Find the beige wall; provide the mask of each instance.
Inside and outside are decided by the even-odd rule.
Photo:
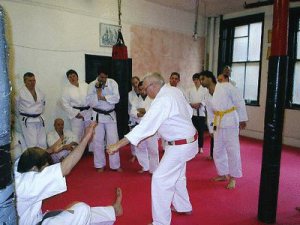
[[[133,74],[137,76],[143,77],[146,73],[154,70],[163,74],[165,79],[168,80],[170,73],[177,70],[181,75],[181,86],[188,88],[192,83],[191,76],[202,68],[203,64],[204,44],[204,39],[203,37],[196,41],[193,40],[190,35],[183,34],[181,33],[139,26],[131,26],[131,45],[132,47],[131,52],[133,60]]]

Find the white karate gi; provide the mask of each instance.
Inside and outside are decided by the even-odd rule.
[[[192,210],[192,206],[190,202],[186,184],[186,162],[194,158],[198,151],[197,144],[197,140],[191,143],[180,145],[166,145],[164,154],[158,167],[152,177],[152,187],[151,191],[152,197],[152,209],[153,225],[169,225],[171,222],[171,211],[170,207],[172,203],[178,212],[187,212]],[[132,144],[136,145],[144,139],[158,132],[164,140],[171,141],[185,139],[193,137],[196,131],[191,121],[192,113],[192,109],[184,97],[183,93],[178,88],[170,87],[164,85],[156,96],[152,103],[150,108],[141,121],[134,129],[125,136]]]
[[[66,181],[62,174],[60,163],[48,166],[40,172],[36,172],[32,171],[24,173],[17,173],[17,167],[18,161],[17,161],[14,169],[15,177],[16,199],[17,211],[19,218],[19,225],[35,225],[41,221],[43,217],[42,211],[41,209],[43,200],[63,192],[67,191]],[[58,215],[44,220],[42,225],[112,225],[116,219],[114,209],[112,206],[106,207],[91,207],[84,203],[77,203],[67,210],[74,210],[74,212],[64,211]]]
[[[15,162],[27,148],[24,138],[22,134],[16,131],[13,131],[11,135],[11,148],[10,152],[11,154],[12,162]]]
[[[44,112],[45,104],[45,95],[40,89],[36,88],[35,89],[37,96],[37,101],[35,101],[29,90],[24,86],[19,90],[19,94],[16,97],[17,108],[20,113],[24,113],[30,115],[40,115],[34,118],[32,117],[24,116],[20,115],[22,133],[24,137],[27,147],[36,147],[46,148],[46,136],[44,124],[44,121],[41,115]]]
[[[197,103],[201,103],[204,101],[206,93],[208,93],[208,89],[201,86],[197,89],[195,85],[188,90],[187,99],[189,103],[193,104]],[[198,110],[193,108],[193,116],[198,116],[205,117],[205,108],[202,104]]]
[[[69,144],[72,142],[74,142],[79,143],[77,138],[74,133],[69,130],[65,129],[64,132],[64,141],[63,139],[64,145]],[[51,156],[54,163],[56,163],[60,162],[61,158],[65,158],[70,152],[70,150],[62,149],[62,150],[56,153],[52,153]],[[47,135],[47,142],[48,146],[52,146],[60,137],[58,133],[55,130],[50,132]]]
[[[214,153],[213,155],[218,174],[222,176],[225,175],[229,175],[237,178],[242,177],[242,170],[240,153],[239,132],[239,122],[246,121],[248,120],[245,104],[243,99],[238,91],[238,89],[231,84],[232,83],[217,83],[215,90],[213,95],[212,102],[213,111],[224,111],[229,109],[233,107],[237,107],[237,109],[230,113],[226,113],[218,125],[216,130],[214,134]]]
[[[136,156],[140,165],[141,165],[144,171],[148,171],[152,174],[157,168],[159,163],[158,142],[158,138],[156,134],[153,135],[143,140],[136,146],[135,147],[136,151],[135,149]],[[152,102],[152,100],[147,96],[144,100],[141,95],[134,103],[133,101],[132,105],[130,115],[138,125],[140,122],[142,118],[137,116],[139,107],[140,108],[144,108],[147,112],[149,109]]]
[[[83,82],[79,82],[79,87],[77,87],[69,83],[64,89],[62,96],[62,105],[67,115],[70,120],[71,128],[72,132],[76,135],[78,141],[80,141],[84,133],[84,130],[86,126],[90,123],[91,117],[91,110],[85,110],[81,111],[72,107],[84,107],[88,106],[86,99],[87,94],[88,90],[88,84],[87,84]],[[76,116],[79,112],[84,118],[84,120],[80,119],[81,118],[76,118]]]
[[[177,88],[181,91],[186,99],[187,99],[187,94],[184,88],[184,87],[181,86],[180,83],[175,87]],[[173,87],[175,86],[171,86],[170,83],[168,83],[164,84],[169,87]]]
[[[105,150],[105,146],[115,143],[119,140],[117,126],[116,114],[115,111],[112,112],[107,115],[95,112],[96,111],[92,110],[92,120],[96,121],[98,117],[98,123],[95,129],[95,134],[93,137],[92,143],[94,155],[94,164],[95,168],[103,168],[106,164]],[[106,97],[106,101],[98,100],[95,86],[96,80],[90,83],[89,86],[87,98],[87,101],[90,107],[107,111],[114,109],[120,98],[119,93],[118,86],[117,82],[112,79],[108,78],[105,85],[104,89],[102,91],[102,95]],[[117,154],[109,155],[109,164],[111,169],[116,169],[120,168],[120,158],[119,153],[115,153]]]
[[[213,127],[214,115],[212,103],[212,95],[207,91],[204,96],[204,100],[201,102],[205,107],[207,115],[207,124],[208,130],[210,134],[213,134],[214,130],[213,132]]]
[[[198,147],[201,148],[203,147],[203,142],[205,126],[205,106],[203,105],[201,105],[199,109],[197,109],[193,108],[193,115],[192,120],[194,125],[198,132],[199,137],[198,138]],[[205,88],[200,85],[201,86],[197,89],[195,85],[194,86],[190,88],[187,95],[187,99],[190,104],[202,103],[204,99],[205,94],[208,92],[207,88]]]
[[[133,90],[135,89],[131,90],[128,94],[128,106],[129,122],[129,127],[131,131],[131,127],[135,126],[137,124],[137,120],[136,122],[135,118],[132,118],[132,116],[130,114],[132,106],[133,103],[137,101],[138,101],[139,97],[139,95]],[[133,145],[131,145],[131,152],[133,156],[137,155],[135,153],[135,146]]]

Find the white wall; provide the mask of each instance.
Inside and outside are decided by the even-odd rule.
[[[62,1],[50,0],[0,0],[0,3],[7,13],[8,43],[10,50],[10,74],[15,93],[23,83],[23,74],[28,71],[33,72],[36,76],[38,87],[44,90],[46,94],[46,112],[45,114],[47,131],[52,129],[52,124],[54,119],[59,116],[65,118],[64,114],[60,108],[59,104],[59,100],[63,86],[67,81],[64,73],[70,68],[74,69],[78,72],[80,80],[84,80],[85,76],[85,54],[89,54],[111,56],[111,47],[99,47],[99,23],[118,24],[118,12],[117,1],[107,0],[66,0]],[[133,25],[138,25],[186,34],[190,34],[192,39],[194,20],[194,14],[156,5],[143,0],[127,0],[122,2],[122,16],[123,34],[128,50],[130,57],[130,27]],[[199,35],[204,36],[204,20],[200,17],[198,22],[199,26]]]
[[[224,15],[223,19],[227,19],[260,13],[265,13],[263,40],[261,72],[260,91],[259,107],[251,106],[247,106],[249,121],[247,124],[247,129],[241,133],[243,135],[259,139],[263,139],[264,131],[264,119],[266,102],[267,86],[268,65],[269,61],[265,59],[267,55],[267,49],[272,45],[268,41],[268,30],[272,30],[273,18],[273,6],[267,6],[253,9],[238,13]],[[300,121],[300,110],[293,110],[285,109],[285,117],[283,133],[283,143],[288,145],[300,147],[300,123],[297,121]],[[293,7],[300,6],[300,3],[291,3],[290,6]]]

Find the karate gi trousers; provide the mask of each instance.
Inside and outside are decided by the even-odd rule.
[[[99,122],[95,129],[95,132],[92,143],[94,155],[94,164],[95,168],[102,168],[106,166],[106,157],[105,155],[106,151],[105,147],[111,144],[115,143],[119,140],[118,136],[117,123],[115,122],[107,122],[103,123]],[[114,170],[120,168],[120,159],[119,152],[114,153],[116,154],[110,155],[109,156],[109,164],[110,168]]]
[[[198,145],[197,140],[193,142],[188,144],[178,145],[166,145],[165,152],[156,171],[153,173],[152,180],[151,188],[152,202],[152,209],[153,225],[171,225],[171,204],[173,205],[177,212],[187,212],[192,211],[192,206],[190,202],[187,188],[186,179],[186,162],[194,158],[198,151]]]
[[[45,128],[42,122],[25,122],[23,119],[21,122],[21,127],[23,136],[25,140],[26,145],[28,148],[33,147],[39,147],[45,149],[47,148],[46,139],[46,133]],[[21,118],[24,118],[22,115]]]
[[[153,136],[147,138],[139,143],[140,144],[134,148],[136,148],[135,153],[139,163],[142,167],[144,171],[148,171],[152,173],[156,170],[159,164],[159,160],[158,143],[158,139],[157,135],[153,135]]]
[[[84,203],[77,203],[67,210],[62,212],[54,217],[50,217],[46,219],[42,222],[42,225],[110,225],[114,224],[115,220],[116,220],[114,208],[112,206],[104,207],[91,207],[88,205]]]
[[[239,132],[239,128],[219,128],[219,126],[214,134],[214,147],[213,156],[218,175],[222,176],[227,175],[237,178],[242,177],[242,170],[240,153]]]

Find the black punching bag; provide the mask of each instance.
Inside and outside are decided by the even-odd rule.
[[[118,34],[118,38],[116,43],[112,49],[112,74],[119,86],[120,102],[116,106],[117,123],[118,129],[119,138],[123,138],[123,137],[128,131],[128,105],[129,79],[130,79],[128,58],[127,49],[126,45],[125,45],[121,31],[119,30]]]

